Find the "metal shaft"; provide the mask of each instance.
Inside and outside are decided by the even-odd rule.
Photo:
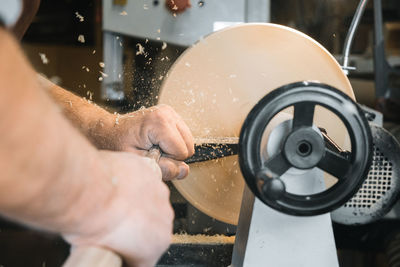
[[[342,68],[346,75],[348,74],[348,70],[352,68],[349,65],[349,56],[355,33],[357,29],[364,11],[367,4],[368,0],[361,0],[358,6],[352,21],[347,35],[345,40],[343,54],[343,63]]]

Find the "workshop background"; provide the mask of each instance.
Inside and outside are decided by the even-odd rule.
[[[124,113],[156,104],[160,86],[167,72],[173,63],[190,45],[188,39],[181,38],[178,42],[166,41],[164,34],[159,28],[151,28],[151,20],[158,20],[153,17],[138,22],[130,12],[120,13],[128,26],[135,23],[132,28],[144,28],[137,36],[104,30],[103,2],[99,0],[42,0],[39,11],[22,42],[23,48],[34,68],[55,83],[112,111]],[[345,0],[272,0],[268,2],[268,13],[265,17],[271,22],[286,25],[299,30],[314,38],[340,61],[344,41],[358,2]],[[343,267],[371,267],[400,266],[400,222],[396,218],[362,226],[333,225],[340,264]],[[359,26],[351,52],[350,65],[357,68],[348,75],[358,102],[372,108],[378,108],[384,115],[386,128],[400,139],[400,104],[395,99],[389,103],[375,98],[375,76],[373,58],[374,19],[373,14],[373,1],[370,1]],[[61,266],[69,252],[69,246],[59,237],[51,234],[34,231],[4,220],[0,224],[0,266],[7,267],[32,266]],[[176,215],[173,232],[177,233],[234,236],[235,226],[220,222],[207,216],[189,204],[171,185],[171,199]],[[226,244],[173,247],[161,259],[160,266],[180,265],[197,266],[229,266],[233,244],[228,237]],[[387,61],[394,67],[400,64],[400,4],[398,0],[382,0],[383,28]],[[135,0],[143,9],[137,12],[145,13],[153,8],[166,5],[163,0]],[[213,0],[192,0],[192,9],[206,8]],[[400,76],[391,75],[392,86],[400,88]],[[188,24],[195,32],[202,22]],[[122,6],[127,1],[103,0]],[[230,1],[223,1],[226,6]]]

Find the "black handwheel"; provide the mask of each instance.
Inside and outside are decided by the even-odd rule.
[[[239,142],[239,159],[241,170],[248,186],[257,197],[270,207],[288,214],[302,216],[308,216],[322,214],[339,207],[352,197],[359,188],[367,175],[371,160],[372,137],[370,128],[363,111],[352,99],[342,92],[328,85],[311,82],[298,82],[281,87],[273,91],[260,100],[248,115],[242,127]],[[319,193],[308,195],[299,195],[287,192],[285,184],[280,178],[291,166],[300,169],[309,169],[317,167],[336,177],[338,181],[328,189]],[[321,133],[313,126],[313,119],[316,104],[326,108],[340,118],[346,127],[351,143],[351,153],[344,155],[326,145]],[[274,116],[281,111],[292,106],[294,107],[294,112],[291,130],[286,137],[278,153],[264,161],[261,155],[261,141],[266,128]]]

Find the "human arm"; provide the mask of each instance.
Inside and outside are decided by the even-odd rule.
[[[36,75],[22,54],[15,40],[4,30],[0,28],[0,58],[3,64],[0,65],[0,131],[2,136],[0,143],[0,213],[4,216],[38,228],[60,233],[74,245],[89,245],[105,247],[119,253],[133,266],[151,266],[166,248],[170,240],[173,212],[168,200],[169,193],[167,186],[161,182],[161,173],[155,161],[135,155],[124,153],[102,152],[93,147],[63,116],[61,112],[38,83]]]
[[[53,99],[61,106],[65,115],[97,148],[118,151],[127,151],[142,155],[154,145],[159,145],[163,153],[159,163],[162,171],[164,180],[169,180],[175,178],[181,179],[188,175],[189,167],[182,161],[194,153],[194,149],[193,138],[188,127],[176,112],[168,106],[164,105],[157,106],[122,115],[111,113],[85,99],[81,98],[62,88],[54,84],[43,77],[39,75],[39,80],[42,87],[48,91]]]

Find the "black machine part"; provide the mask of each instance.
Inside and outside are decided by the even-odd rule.
[[[396,139],[387,131],[381,127],[371,124],[371,128],[373,140],[373,159],[367,177],[356,194],[340,208],[333,211],[331,215],[334,222],[347,225],[357,225],[371,223],[381,218],[386,215],[397,201],[399,196],[400,186],[400,166],[400,145]]]
[[[372,154],[372,140],[370,128],[362,110],[352,99],[342,92],[328,85],[314,82],[297,82],[278,88],[267,95],[258,102],[246,118],[241,130],[239,145],[239,161],[242,173],[249,188],[259,199],[272,208],[287,214],[302,216],[311,216],[329,212],[341,206],[355,194],[365,179],[370,165]],[[287,192],[285,184],[280,178],[291,166],[300,169],[310,169],[317,167],[337,178],[337,182],[328,189],[319,193],[308,195],[298,195]],[[351,143],[351,153],[342,154],[326,145],[322,136],[313,126],[314,111],[316,105],[322,106],[332,112],[341,119],[347,130]],[[294,112],[292,127],[278,153],[264,161],[261,155],[261,141],[266,128],[277,113],[291,106],[295,107]]]
[[[185,163],[189,164],[197,162],[207,161],[215,159],[222,158],[228,156],[237,155],[238,153],[238,144],[237,142],[235,143],[209,143],[195,144],[195,151],[194,155],[185,160]]]

